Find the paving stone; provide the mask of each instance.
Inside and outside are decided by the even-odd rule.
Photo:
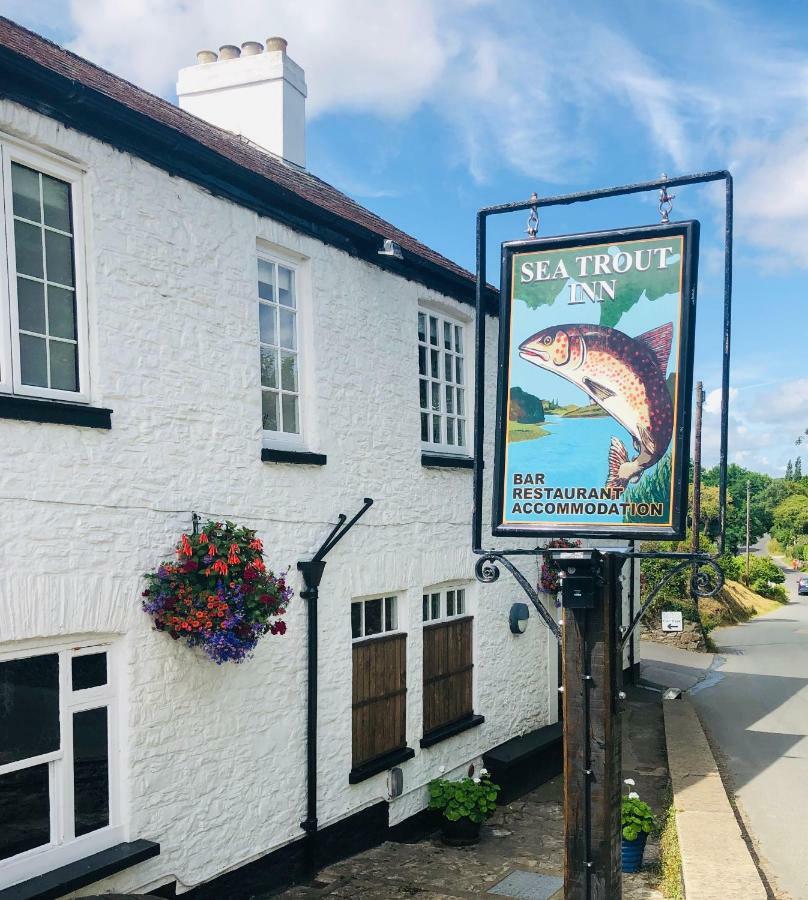
[[[563,879],[558,877],[540,874],[519,870],[514,870],[505,879],[490,889],[487,893],[522,900],[548,900],[560,896],[559,891],[563,890]]]

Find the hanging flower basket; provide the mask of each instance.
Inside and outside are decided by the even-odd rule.
[[[220,523],[210,521],[196,534],[183,534],[177,546],[177,561],[162,563],[155,572],[146,575],[147,588],[143,593],[143,609],[153,617],[155,629],[167,632],[175,640],[183,640],[191,647],[200,647],[215,663],[238,662],[250,657],[259,639],[265,634],[284,635],[287,626],[282,617],[293,594],[283,575],[277,576],[266,568],[262,557],[263,546],[253,530],[239,527],[230,522]]]
[[[551,595],[557,607],[561,605],[557,595],[561,589],[558,566],[545,555],[542,559],[540,578],[538,588],[540,592]],[[566,548],[576,548],[581,546],[581,541],[577,539],[556,538],[548,542],[545,549]]]

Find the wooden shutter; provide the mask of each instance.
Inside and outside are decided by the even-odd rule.
[[[423,670],[424,690],[423,729],[425,734],[439,727],[459,720],[473,713],[472,698],[473,651],[473,618],[468,616],[423,628]]]
[[[369,639],[353,645],[353,684],[352,743],[354,768],[384,754],[406,746],[406,634],[397,633],[389,636]]]

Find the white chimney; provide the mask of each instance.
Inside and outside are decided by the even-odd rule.
[[[218,55],[212,51],[200,51],[197,55],[197,64],[180,70],[178,75],[177,90],[179,106],[190,113],[213,124],[242,136],[294,164],[305,168],[305,100],[307,93],[304,70],[286,55],[287,42],[282,38],[274,37],[267,40],[265,49],[259,42],[247,41],[239,48],[231,44],[221,47]]]

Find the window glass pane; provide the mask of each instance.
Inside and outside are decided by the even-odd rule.
[[[262,392],[262,421],[264,430],[278,431],[278,406],[277,393],[273,391],[265,391]]]
[[[45,235],[46,264],[48,281],[72,286],[74,282],[72,247],[72,239],[66,235],[46,230]]]
[[[449,413],[454,413],[454,388],[448,385],[445,387],[446,407],[446,411]]]
[[[356,602],[351,604],[351,620],[352,638],[355,639],[362,637],[361,626],[361,603]]]
[[[47,369],[46,346],[44,339],[20,334],[20,355],[21,377],[22,382],[27,385],[48,387]]]
[[[441,443],[441,424],[439,415],[432,415],[432,439],[434,443]]]
[[[285,390],[298,392],[298,387],[297,358],[296,354],[283,351],[281,351],[281,387]]]
[[[455,613],[455,591],[451,590],[447,592],[447,616],[453,616]]]
[[[456,594],[456,614],[461,615],[465,613],[465,589],[459,589]]]
[[[419,341],[426,342],[426,318],[425,314],[418,312],[418,335]]]
[[[264,260],[258,259],[258,281],[259,297],[267,300],[274,301],[274,285],[275,281],[274,272],[274,264],[268,262]]]
[[[455,349],[457,353],[463,353],[462,340],[462,327],[455,325],[454,329],[455,333]]]
[[[419,383],[419,394],[420,406],[422,410],[428,408],[428,389],[427,391],[428,384],[426,380],[421,379]]]
[[[465,446],[466,442],[465,435],[465,420],[457,420],[457,442],[458,446]]]
[[[457,388],[457,411],[459,415],[465,415],[464,400],[464,393],[463,389]]]
[[[51,340],[48,342],[50,355],[50,388],[68,391],[77,391],[78,387],[76,344],[59,341]]]
[[[387,597],[385,600],[385,631],[390,631],[395,630],[397,626],[396,605],[396,597]]]
[[[43,278],[42,238],[42,231],[39,227],[15,220],[14,225],[16,265],[17,272]]]
[[[431,404],[433,410],[440,410],[440,384],[437,382],[431,382]]]
[[[431,618],[435,619],[440,617],[440,593],[431,593]]]
[[[426,356],[426,348],[420,345],[418,349],[419,369],[419,374],[423,375],[427,375]]]
[[[74,713],[73,718],[74,781],[74,812],[76,837],[109,825],[109,780],[107,722],[107,707]]]
[[[50,843],[49,764],[42,764],[0,776],[0,859],[6,859],[20,853]]]
[[[74,300],[75,296],[74,292],[60,287],[48,285],[48,332],[52,336],[76,340],[76,321]],[[18,278],[18,283],[23,280]]]
[[[276,314],[276,307],[263,303],[259,303],[259,315],[260,337],[261,342],[274,345],[277,345],[275,324]]]
[[[438,344],[437,329],[437,319],[431,315],[429,318],[430,338],[430,342],[433,346]]]
[[[13,214],[37,222],[41,221],[40,208],[39,173],[17,163],[11,163],[12,178]]]
[[[463,384],[463,361],[461,357],[456,357],[455,361],[456,363],[456,376],[455,381],[459,384]]]
[[[261,346],[261,384],[266,387],[277,388],[277,352],[274,348]]]
[[[298,411],[298,402],[296,396],[287,394],[281,394],[283,432],[288,433],[299,434]]]
[[[427,594],[422,594],[422,617],[423,621],[429,621],[429,598]]]
[[[68,232],[72,231],[71,217],[70,188],[69,184],[46,175],[42,175],[42,188],[44,207],[44,221],[46,225]]]
[[[59,750],[60,745],[59,704],[59,680],[58,657],[55,653],[0,662],[0,764],[5,764]],[[7,821],[0,817],[0,823]]]
[[[280,321],[280,346],[290,349],[296,349],[296,317],[294,313],[286,309],[279,309]]]
[[[365,624],[364,635],[369,636],[378,634],[382,632],[382,599],[379,598],[365,602]]]
[[[452,326],[447,322],[443,322],[444,340],[444,345],[445,349],[450,350],[452,349]]]
[[[40,282],[18,277],[17,282],[19,328],[23,330],[36,332],[41,334],[45,334],[45,309],[44,284]]]
[[[71,661],[72,690],[75,691],[87,689],[107,684],[107,654],[103,652],[97,652],[73,657]]]
[[[421,440],[425,442],[429,442],[429,415],[425,413],[421,413]]]
[[[446,432],[447,444],[454,445],[455,441],[454,436],[455,435],[454,428],[454,419],[451,417],[447,417],[446,424]]]
[[[436,378],[436,379],[440,377],[439,372],[439,354],[437,350],[432,349],[430,351],[431,373],[431,377]]]
[[[444,374],[446,382],[452,382],[454,379],[454,373],[453,356],[448,353],[444,353]]]
[[[281,305],[293,308],[295,307],[294,286],[294,273],[290,270],[282,266],[278,266],[278,301]]]

